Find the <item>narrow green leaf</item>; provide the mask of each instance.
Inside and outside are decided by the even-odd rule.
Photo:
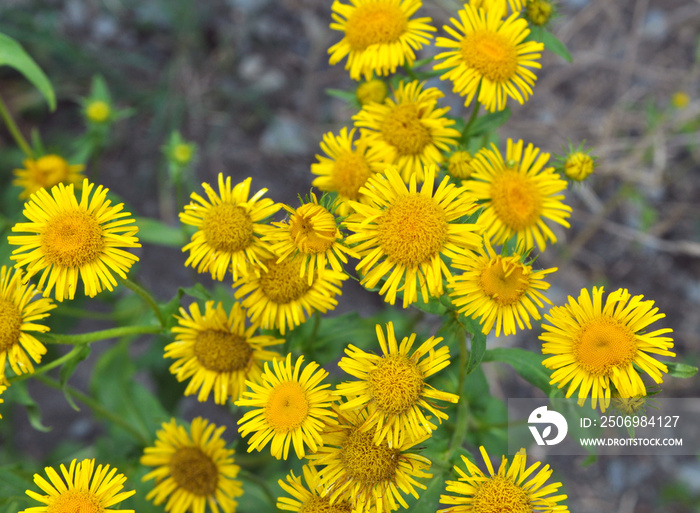
[[[546,49],[557,55],[561,57],[570,63],[573,62],[573,58],[563,42],[562,42],[551,32],[547,30],[542,30],[541,42],[544,43]]]
[[[14,402],[23,405],[26,409],[30,425],[35,429],[42,432],[49,432],[52,427],[45,426],[42,422],[41,412],[37,403],[29,394],[26,385],[28,381],[21,381],[23,382],[14,383],[4,394],[4,396],[11,396],[7,400],[8,403]]]
[[[51,111],[54,111],[56,107],[56,97],[51,83],[48,78],[36,63],[16,40],[4,34],[0,34],[0,66],[6,65],[15,69],[19,72],[37,88],[47,101]]]
[[[511,115],[510,107],[506,107],[504,110],[486,114],[478,117],[468,131],[467,136],[470,138],[477,137],[483,134],[494,132],[501,126],[507,122]]]
[[[349,103],[354,106],[359,108],[360,106],[359,102],[355,93],[343,90],[329,88],[324,90],[328,95],[342,100]]]
[[[91,350],[89,344],[81,344],[83,345],[74,346],[71,351],[72,357],[61,366],[59,373],[59,380],[66,399],[70,406],[76,411],[81,411],[75,403],[71,394],[66,392],[66,388],[68,380],[71,377],[79,363],[86,359],[89,355]]]
[[[211,294],[201,283],[196,283],[193,287],[180,288],[181,292],[186,295],[202,301],[208,301],[212,299]]]
[[[418,309],[427,313],[439,315],[443,315],[447,310],[440,298],[436,298],[431,296],[428,303],[423,302],[421,297],[419,297],[417,302],[413,303],[412,306]]]
[[[533,352],[518,348],[496,348],[485,351],[483,362],[501,362],[506,363],[512,366],[520,376],[547,394],[551,392],[552,388],[549,383],[550,379],[550,373],[542,364],[545,356]]]
[[[181,228],[170,226],[155,219],[144,217],[136,217],[135,220],[139,229],[138,236],[141,241],[152,244],[169,247],[183,247],[187,242],[186,235]]]
[[[470,335],[470,346],[469,361],[467,367],[467,374],[473,372],[483,360],[486,353],[486,336],[482,333],[480,324],[477,323],[470,318],[461,317],[465,323],[465,326]]]
[[[681,363],[673,362],[664,362],[668,369],[669,375],[680,378],[689,378],[695,376],[698,372],[698,367],[693,366]]]

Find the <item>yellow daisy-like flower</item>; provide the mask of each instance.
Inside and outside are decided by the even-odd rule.
[[[342,500],[331,505],[329,495],[324,495],[325,491],[322,485],[318,474],[318,470],[312,465],[304,465],[302,470],[306,486],[303,484],[300,476],[295,476],[292,470],[286,478],[286,482],[282,480],[278,480],[278,484],[293,498],[285,497],[278,497],[277,504],[278,509],[303,513],[351,513],[352,509],[351,505],[348,501]]]
[[[374,103],[363,106],[362,110],[354,116],[355,126],[361,128],[362,137],[370,147],[376,148],[379,157],[384,163],[395,165],[399,170],[403,179],[406,183],[414,174],[419,182],[423,180],[423,166],[440,165],[444,160],[443,151],[449,151],[450,147],[455,146],[460,136],[460,132],[452,127],[456,122],[446,116],[450,107],[438,108],[437,101],[445,95],[437,88],[423,89],[424,82],[414,81],[406,83],[401,81],[392,98],[388,98],[384,103]]]
[[[529,144],[523,152],[523,140],[514,143],[509,138],[505,161],[494,145],[491,150],[483,149],[475,157],[472,163],[475,170],[469,185],[470,194],[473,199],[482,203],[484,210],[479,218],[479,223],[483,225],[487,235],[496,244],[501,244],[516,235],[518,244],[525,250],[533,248],[536,243],[542,252],[546,247],[547,241],[556,242],[556,236],[544,221],[547,219],[568,228],[570,224],[565,220],[570,216],[571,208],[563,203],[564,195],[560,193],[566,189],[566,182],[555,172],[553,167],[544,168],[550,156],[548,153],[539,154],[539,150]]]
[[[30,332],[48,332],[50,328],[36,322],[49,316],[49,311],[57,306],[48,298],[42,298],[32,301],[38,292],[35,286],[28,282],[24,282],[21,270],[16,270],[13,275],[12,270],[3,265],[0,269],[0,384],[8,383],[4,373],[7,361],[16,375],[35,372],[32,362],[40,363],[42,357],[46,352],[45,346],[34,337]]]
[[[361,381],[347,382],[338,385],[335,394],[346,398],[347,402],[340,406],[341,411],[347,410],[366,409],[367,415],[365,422],[360,428],[362,432],[374,429],[374,442],[378,444],[386,439],[390,448],[402,446],[405,437],[417,439],[430,434],[438,427],[426,417],[426,412],[435,416],[440,423],[448,417],[431,400],[438,400],[458,403],[459,396],[438,390],[426,383],[426,379],[449,365],[449,350],[447,346],[435,347],[442,341],[442,337],[430,337],[409,355],[416,338],[415,333],[403,338],[400,344],[396,340],[393,324],[388,322],[386,339],[380,324],[375,327],[382,355],[365,352],[351,344],[345,350],[347,357],[343,357],[338,364],[340,368]]]
[[[136,236],[138,229],[128,212],[123,212],[123,204],[111,205],[111,200],[106,199],[108,189],[98,185],[90,198],[94,185],[85,178],[83,182],[80,203],[75,196],[73,183],[67,186],[61,184],[53,187],[50,194],[44,189],[37,191],[24,205],[24,214],[31,222],[14,224],[12,232],[28,232],[32,235],[8,236],[8,243],[21,247],[14,250],[10,258],[16,261],[15,267],[27,267],[27,279],[41,272],[38,286],[47,298],[55,286],[55,297],[57,301],[74,298],[79,278],[83,283],[86,296],[93,297],[105,288],[111,291],[117,284],[112,272],[125,279],[132,263],[138,261],[138,257],[122,249],[141,247]]]
[[[471,164],[473,157],[468,151],[463,151],[459,150],[452,153],[448,160],[447,171],[453,178],[462,179],[467,179],[473,174],[473,168]]]
[[[267,346],[281,344],[284,340],[265,335],[255,335],[256,326],[245,327],[246,313],[239,303],[235,303],[228,315],[220,302],[214,307],[214,301],[207,301],[203,316],[197,303],[190,304],[189,313],[182,307],[179,311],[178,324],[170,330],[176,334],[176,341],[166,346],[164,357],[177,359],[169,368],[179,381],[190,380],[185,391],[186,396],[198,392],[198,401],[206,401],[213,390],[216,404],[225,404],[228,399],[237,400],[244,389],[246,380],[256,380],[262,372],[262,362],[271,360],[281,355],[275,352],[266,350]]]
[[[412,65],[415,59],[415,50],[419,50],[433,38],[432,34],[436,29],[431,24],[431,18],[411,18],[422,5],[421,0],[349,0],[351,4],[345,4],[335,0],[332,5],[332,21],[330,28],[344,33],[344,38],[329,49],[329,64],[335,65],[346,57],[348,58],[345,68],[353,80],[370,80],[373,74],[384,76],[395,72],[398,66]]]
[[[367,186],[360,191],[370,198],[370,205],[350,202],[356,212],[347,219],[346,226],[355,233],[346,239],[349,244],[358,243],[352,248],[363,257],[356,267],[362,274],[361,284],[371,288],[377,285],[381,279],[388,275],[379,292],[389,304],[394,304],[398,292],[403,291],[403,308],[417,301],[417,290],[421,291],[423,301],[428,302],[429,296],[440,297],[443,293],[443,279],[452,275],[442,258],[464,254],[471,248],[481,244],[480,227],[474,224],[460,222],[460,218],[475,211],[474,204],[465,197],[466,189],[450,184],[447,177],[434,189],[435,167],[428,167],[425,172],[425,181],[420,191],[417,190],[416,177],[412,175],[408,189],[395,168],[388,169],[385,176],[370,178]]]
[[[534,271],[531,265],[523,262],[525,255],[518,253],[511,256],[497,255],[487,239],[484,248],[470,255],[459,255],[452,260],[452,266],[464,271],[461,275],[455,276],[450,280],[450,297],[458,312],[476,319],[480,316],[483,334],[488,334],[496,326],[496,337],[500,336],[502,329],[505,336],[516,333],[516,324],[521,331],[526,327],[531,330],[530,316],[537,321],[541,318],[538,308],[543,308],[544,302],[552,304],[540,291],[546,291],[550,285],[544,281],[546,275],[556,271],[556,268]]]
[[[566,495],[555,495],[563,484],[559,482],[547,483],[553,472],[549,465],[539,468],[542,463],[536,462],[526,468],[526,452],[523,448],[514,456],[510,466],[505,455],[496,474],[489,457],[482,445],[480,451],[488,469],[488,476],[466,457],[462,455],[462,460],[466,468],[466,472],[456,465],[453,467],[459,476],[459,481],[446,481],[446,491],[459,494],[459,496],[441,495],[440,500],[441,504],[450,504],[455,506],[438,510],[438,513],[465,513],[490,512],[527,513],[539,512],[545,513],[568,513],[568,507],[560,502],[566,500]]]
[[[139,463],[145,466],[157,467],[142,477],[143,481],[155,479],[154,488],[146,495],[146,499],[152,500],[155,505],[159,505],[166,501],[164,508],[167,513],[204,513],[208,506],[213,513],[234,513],[237,507],[237,499],[243,492],[240,481],[236,480],[240,467],[234,463],[234,450],[226,448],[226,442],[220,437],[225,430],[225,426],[218,427],[199,416],[192,420],[189,432],[174,419],[162,424],[162,429],[157,432],[155,445],[145,448]]]
[[[335,272],[343,273],[343,263],[347,263],[347,255],[357,258],[355,252],[346,246],[333,213],[319,203],[316,197],[312,192],[311,201],[304,203],[298,208],[294,209],[284,205],[283,207],[289,214],[288,219],[282,222],[273,222],[271,227],[262,239],[271,244],[271,249],[278,257],[277,264],[289,258],[301,260],[300,276],[307,277],[310,286],[316,277],[322,279],[328,263]]]
[[[650,355],[675,356],[669,349],[673,347],[673,340],[662,335],[673,332],[669,327],[647,333],[648,326],[666,315],[659,313],[652,300],[644,301],[642,294],[632,297],[626,289],[619,289],[609,294],[603,304],[603,288],[594,287],[591,295],[586,289],[582,289],[577,301],[570,296],[568,304],[562,307],[553,307],[545,318],[551,325],[543,324],[544,333],[539,337],[543,342],[542,353],[553,355],[542,362],[544,366],[553,370],[550,383],[562,388],[568,384],[566,398],[571,397],[577,389],[580,405],[591,393],[593,409],[599,399],[604,410],[609,405],[612,384],[620,396],[626,398],[646,395],[646,387],[637,369],[644,371],[658,384],[663,381],[662,373],[668,373],[668,367]]]
[[[382,103],[387,98],[389,90],[387,83],[383,80],[379,79],[373,79],[360,83],[356,90],[356,97],[359,103],[363,105],[370,103]]]
[[[281,208],[269,198],[261,199],[268,189],[262,189],[249,198],[251,177],[231,187],[231,177],[224,178],[223,174],[219,172],[218,179],[218,195],[208,183],[202,183],[208,200],[196,193],[191,194],[192,201],[184,207],[184,211],[179,216],[182,223],[196,227],[198,231],[193,234],[189,243],[183,247],[183,252],[191,252],[184,265],[198,269],[199,273],[210,272],[213,278],[222,281],[227,271],[232,270],[234,280],[249,273],[251,265],[260,265],[262,258],[269,255],[267,248],[260,238],[264,229],[263,221]]]
[[[306,321],[306,317],[317,311],[324,313],[335,308],[337,304],[336,295],[340,295],[342,282],[348,278],[347,274],[328,269],[324,270],[322,276],[317,273],[313,276],[311,282],[301,273],[302,258],[286,259],[278,263],[276,257],[263,261],[263,267],[256,273],[252,273],[235,282],[233,286],[236,290],[234,295],[246,309],[252,323],[258,323],[264,329],[278,329],[283,336],[287,329],[292,329]]]
[[[339,215],[344,216],[348,215],[352,210],[348,203],[350,200],[363,202],[365,197],[358,192],[366,183],[369,177],[376,172],[383,172],[386,166],[378,152],[375,148],[371,148],[361,139],[355,142],[354,137],[356,129],[349,131],[344,126],[337,136],[331,132],[325,134],[320,146],[326,156],[316,155],[318,162],[311,165],[311,172],[319,176],[312,181],[313,186],[325,192],[337,192],[340,203],[337,210]]]
[[[35,159],[28,159],[23,161],[24,168],[14,170],[15,178],[12,184],[23,188],[23,191],[19,194],[20,199],[26,199],[41,189],[50,189],[54,186],[62,183],[66,185],[73,184],[78,188],[82,182],[83,178],[82,173],[85,167],[83,164],[71,165],[62,157],[54,154],[50,154]]]
[[[442,27],[453,39],[438,36],[435,46],[449,49],[435,56],[437,62],[433,68],[437,70],[449,70],[439,78],[450,80],[453,84],[453,91],[465,97],[465,105],[469,105],[478,91],[477,101],[491,112],[505,109],[507,98],[512,98],[523,104],[530,96],[537,77],[531,70],[541,68],[539,61],[544,46],[541,42],[525,41],[530,32],[527,22],[515,12],[504,20],[499,9],[482,10],[466,5],[458,12],[459,20],[451,18],[451,22],[455,27],[446,26]]]
[[[373,434],[363,431],[360,427],[366,423],[366,410],[339,412],[339,423],[335,426],[330,426],[323,432],[323,446],[314,454],[308,456],[315,468],[322,467],[319,472],[322,488],[330,499],[330,505],[342,504],[347,501],[352,505],[352,513],[381,513],[409,507],[402,494],[409,494],[418,499],[417,489],[425,490],[427,486],[416,479],[429,479],[433,475],[425,471],[430,469],[431,463],[429,459],[410,451],[413,447],[425,441],[431,435],[427,435],[415,440],[406,440],[400,446],[390,447],[386,440],[375,445]]]
[[[576,151],[567,156],[563,166],[565,175],[572,180],[578,181],[582,181],[592,174],[595,168],[595,159],[590,155],[582,151]]]
[[[500,18],[503,18],[506,14],[509,5],[513,13],[514,12],[520,12],[529,0],[470,0],[466,3],[476,10],[481,9],[488,11],[493,11],[497,12]]]
[[[248,441],[248,453],[255,449],[260,451],[270,442],[272,455],[278,459],[287,459],[291,443],[298,458],[305,457],[305,445],[314,453],[323,442],[321,432],[328,423],[334,423],[335,414],[331,409],[332,396],[328,388],[331,384],[321,383],[329,374],[316,363],[310,361],[302,371],[303,355],[292,365],[290,353],[285,360],[277,359],[273,360],[273,371],[265,362],[265,370],[258,382],[246,381],[249,390],[244,391],[241,398],[234,403],[238,406],[246,406],[255,408],[246,412],[238,422],[241,435],[253,434]]]
[[[110,465],[99,465],[95,469],[95,459],[85,459],[79,463],[74,458],[67,469],[62,463],[60,467],[62,478],[51,466],[44,469],[49,479],[48,481],[38,474],[34,474],[34,482],[46,495],[27,489],[26,494],[43,505],[42,506],[30,507],[19,513],[134,513],[133,509],[110,509],[133,495],[135,491],[122,491],[126,478],[123,473],[117,474],[117,468],[110,469]]]

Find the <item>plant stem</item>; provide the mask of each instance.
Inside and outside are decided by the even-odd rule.
[[[29,158],[33,158],[34,156],[32,149],[20,131],[1,97],[0,98],[0,114],[8,130],[19,147],[25,154]]]
[[[135,326],[126,326],[113,328],[80,334],[55,334],[47,333],[34,335],[42,342],[47,343],[77,345],[87,345],[95,342],[112,338],[118,338],[132,335],[149,334],[156,334],[161,333],[163,329],[161,326],[145,325],[137,325]]]
[[[57,381],[42,375],[35,375],[37,380],[52,388],[62,390],[87,406],[98,416],[103,418],[127,431],[142,444],[145,446],[152,444],[150,440],[146,439],[143,435],[124,419],[120,416],[103,407],[96,399],[68,385],[62,385]]]
[[[124,285],[142,298],[154,312],[162,328],[166,326],[166,322],[156,300],[150,292],[141,286],[137,284],[128,278],[117,277]]]
[[[267,499],[270,503],[273,508],[276,504],[276,497],[271,491],[266,481],[260,477],[244,469],[242,469],[239,474],[239,477],[244,480],[246,480],[259,486],[265,495]]]
[[[469,138],[468,133],[478,116],[478,113],[480,109],[480,103],[477,101],[475,101],[475,104],[472,110],[470,117],[464,127],[461,134],[460,141],[465,145]],[[476,96],[478,98],[478,90]]]
[[[16,383],[45,373],[52,369],[60,366],[64,363],[72,359],[75,353],[81,349],[77,346],[64,355],[42,366],[36,368],[33,373],[27,373],[19,375],[9,379],[10,383]]]
[[[466,373],[469,360],[469,355],[466,344],[466,337],[460,341],[459,350],[459,373],[458,378],[460,398],[457,408],[457,418],[454,431],[451,438],[447,454],[449,462],[455,452],[462,446],[467,429],[469,417],[469,403],[463,393],[463,388],[467,373]]]

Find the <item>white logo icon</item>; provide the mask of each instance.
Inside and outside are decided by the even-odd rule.
[[[564,416],[557,412],[552,410],[547,410],[547,406],[541,406],[532,411],[528,419],[528,424],[547,424],[541,434],[536,426],[529,425],[529,429],[538,445],[555,445],[559,443],[566,437],[568,430],[568,425]],[[557,430],[556,436],[550,439],[553,424]]]

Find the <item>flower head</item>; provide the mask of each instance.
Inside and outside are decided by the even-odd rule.
[[[451,504],[456,506],[438,510],[438,513],[462,513],[485,512],[531,513],[536,511],[551,513],[568,513],[568,508],[559,502],[566,500],[567,495],[551,495],[557,493],[562,484],[558,482],[546,484],[553,473],[548,464],[541,468],[532,476],[542,463],[538,462],[526,467],[525,449],[521,449],[513,458],[511,464],[503,455],[502,462],[496,474],[488,455],[482,445],[480,450],[489,472],[488,476],[466,457],[462,455],[462,460],[466,468],[466,472],[456,465],[453,467],[459,476],[459,481],[446,481],[446,491],[459,494],[459,496],[441,495],[440,500],[441,504]]]
[[[287,459],[291,444],[298,458],[305,457],[305,445],[314,453],[323,442],[320,433],[328,423],[333,423],[336,414],[330,409],[332,397],[328,389],[330,385],[321,383],[329,374],[316,363],[311,361],[302,371],[303,355],[299,357],[295,364],[291,363],[291,353],[284,360],[278,359],[273,360],[273,370],[266,361],[264,373],[257,382],[247,381],[248,388],[235,404],[255,408],[246,412],[238,422],[241,435],[253,434],[248,441],[248,453],[255,449],[260,451],[270,442],[272,455],[278,459]]]
[[[16,261],[15,267],[26,267],[28,278],[42,272],[38,287],[47,297],[55,287],[55,297],[57,301],[74,298],[79,278],[83,283],[86,296],[93,297],[104,289],[112,290],[117,284],[112,272],[125,279],[128,271],[138,257],[122,249],[140,247],[136,234],[138,230],[128,212],[123,212],[123,204],[111,205],[111,200],[106,199],[108,189],[89,183],[86,178],[83,182],[80,203],[75,196],[73,183],[67,186],[61,184],[53,187],[50,194],[44,189],[37,191],[24,205],[24,214],[31,222],[14,224],[12,232],[27,232],[31,235],[8,236],[8,243],[21,247],[14,250],[10,258]]]
[[[238,504],[235,498],[241,496],[243,492],[240,481],[236,480],[240,467],[234,463],[234,450],[226,448],[226,442],[220,437],[225,430],[225,426],[219,427],[198,416],[192,422],[189,431],[173,419],[162,425],[162,429],[157,432],[155,445],[145,448],[140,461],[142,465],[155,468],[142,477],[143,481],[155,479],[154,488],[146,495],[146,499],[152,500],[155,505],[160,505],[167,500],[164,508],[167,513],[203,513],[207,505],[213,513],[234,513]]]
[[[537,76],[528,68],[537,69],[541,67],[539,61],[544,44],[526,39],[530,32],[526,21],[516,12],[503,20],[501,9],[478,9],[466,4],[458,13],[459,19],[450,19],[455,28],[444,25],[444,29],[453,39],[438,36],[435,46],[448,49],[434,57],[438,62],[433,66],[437,70],[448,70],[439,78],[450,80],[453,84],[453,92],[466,96],[465,105],[469,105],[478,91],[477,101],[491,112],[505,109],[508,97],[523,103],[529,98]]]
[[[339,501],[333,504],[330,503],[330,497],[326,495],[318,474],[318,470],[312,465],[304,465],[302,470],[306,487],[302,483],[301,476],[295,476],[293,471],[286,477],[286,481],[278,480],[278,485],[294,498],[284,497],[278,497],[277,504],[278,509],[303,513],[351,513],[351,506],[349,502],[344,500]]]
[[[305,321],[315,311],[326,312],[334,309],[337,305],[336,295],[340,295],[342,282],[348,278],[347,274],[329,269],[324,269],[322,276],[315,272],[310,282],[301,272],[302,258],[287,259],[279,261],[274,257],[263,261],[263,266],[257,272],[241,278],[233,284],[235,298],[240,300],[252,322],[259,324],[264,329],[278,329],[283,336],[287,329],[293,329]]]
[[[487,239],[484,248],[475,253],[455,257],[452,261],[452,266],[465,272],[450,279],[450,297],[458,312],[476,319],[480,316],[484,334],[488,334],[496,326],[496,336],[499,337],[502,329],[505,336],[516,333],[516,324],[519,329],[532,329],[530,317],[536,320],[542,318],[537,308],[542,308],[545,303],[552,303],[541,293],[550,287],[544,280],[547,274],[554,272],[556,268],[534,271],[531,265],[523,261],[527,257],[520,252],[510,256],[496,254],[490,243]]]
[[[332,3],[333,21],[330,25],[331,29],[343,32],[343,39],[328,49],[330,65],[334,65],[347,57],[345,69],[349,70],[351,79],[358,80],[363,77],[367,80],[371,79],[373,74],[384,76],[395,72],[398,66],[412,65],[415,59],[415,50],[419,50],[433,38],[432,34],[436,29],[430,25],[431,18],[411,18],[422,5],[421,0],[351,0],[349,5],[336,0]]]
[[[57,306],[48,298],[41,298],[33,301],[37,291],[35,286],[28,282],[24,282],[21,270],[16,270],[13,275],[12,270],[3,265],[0,269],[0,385],[7,382],[5,375],[6,361],[17,375],[34,372],[32,361],[39,363],[46,352],[45,346],[34,337],[30,332],[48,332],[49,328],[37,322],[49,316],[49,311]]]
[[[352,210],[348,203],[350,200],[364,202],[364,197],[359,191],[366,183],[369,177],[376,172],[383,172],[386,166],[376,150],[367,146],[366,141],[362,140],[354,140],[356,129],[349,131],[344,126],[337,136],[330,131],[324,135],[320,146],[326,156],[316,155],[318,162],[311,165],[311,172],[319,176],[313,180],[312,185],[326,192],[337,192],[340,202],[338,206],[338,215],[347,216]]]
[[[320,204],[312,192],[310,201],[304,202],[299,208],[294,209],[285,205],[285,209],[289,214],[288,219],[282,222],[273,222],[271,227],[262,239],[269,243],[274,254],[278,255],[277,264],[288,258],[301,260],[300,271],[300,276],[307,277],[310,286],[316,277],[322,280],[327,264],[338,273],[343,273],[343,263],[347,263],[347,255],[358,257],[355,253],[346,246],[339,228],[332,206],[328,207]]]
[[[549,158],[549,154],[538,155],[539,151],[530,144],[523,150],[523,141],[514,142],[509,138],[505,161],[494,145],[491,150],[483,149],[475,157],[472,163],[475,170],[469,185],[470,193],[473,199],[482,203],[484,210],[479,219],[487,234],[494,244],[500,244],[515,236],[524,249],[532,249],[536,243],[542,252],[546,247],[547,241],[556,242],[556,236],[544,221],[547,219],[565,227],[569,227],[567,220],[572,209],[563,203],[564,195],[559,193],[566,189],[566,182],[555,172],[553,167],[544,168]]]
[[[473,157],[468,151],[459,150],[452,153],[448,160],[447,171],[452,178],[461,179],[468,179],[473,172],[473,168],[471,164]]]
[[[551,19],[555,12],[553,4],[551,0],[528,0],[528,1],[525,7],[525,13],[531,24],[538,26],[545,26]]]
[[[111,106],[106,101],[100,100],[95,100],[88,103],[85,108],[85,115],[89,121],[100,124],[108,121],[112,114]]]
[[[51,154],[34,159],[27,159],[23,161],[24,168],[14,170],[15,178],[12,184],[23,188],[23,191],[19,194],[20,199],[26,199],[41,189],[50,189],[54,186],[62,183],[66,185],[73,184],[79,188],[83,178],[82,174],[85,166],[81,164],[71,165],[61,156],[55,154]]]
[[[127,478],[122,474],[116,474],[117,468],[110,469],[109,465],[99,465],[95,469],[95,459],[85,459],[79,463],[74,458],[67,469],[62,463],[60,467],[62,477],[51,467],[45,467],[45,471],[49,481],[38,474],[34,474],[34,482],[46,495],[27,489],[26,494],[43,505],[25,509],[21,513],[73,513],[77,512],[86,513],[135,513],[130,509],[111,509],[111,507],[134,495],[135,491],[121,491]]]
[[[565,175],[572,180],[579,181],[583,181],[594,172],[595,165],[594,157],[585,152],[578,151],[568,155],[564,163],[563,167]]]
[[[388,87],[385,81],[380,79],[370,79],[372,80],[365,81],[359,84],[356,90],[356,98],[361,105],[365,105],[371,103],[383,103],[388,95]]]
[[[235,303],[228,315],[220,302],[215,306],[213,301],[207,301],[203,315],[197,303],[190,304],[189,313],[181,307],[177,325],[170,330],[176,334],[176,340],[165,347],[164,357],[177,359],[169,368],[179,381],[190,379],[184,395],[193,395],[198,389],[198,401],[206,401],[213,390],[216,404],[225,404],[228,399],[237,400],[245,387],[245,381],[258,379],[262,371],[262,362],[272,360],[280,354],[267,350],[268,346],[280,344],[285,341],[266,335],[255,335],[256,326],[245,327],[246,313],[239,303]]]
[[[331,505],[342,504],[345,500],[351,504],[353,513],[387,512],[398,509],[401,504],[405,509],[409,507],[402,494],[410,494],[417,499],[418,495],[416,489],[426,489],[426,485],[417,480],[433,477],[427,471],[431,466],[430,460],[410,450],[431,436],[426,435],[416,440],[406,440],[399,446],[390,447],[386,440],[376,444],[372,433],[360,430],[366,421],[366,410],[338,412],[340,423],[326,429],[323,434],[323,445],[316,454],[309,455],[313,465],[318,468],[321,484],[330,500]]]
[[[671,97],[671,104],[674,108],[679,109],[683,109],[687,107],[690,102],[690,98],[688,94],[684,91],[676,91]]]
[[[450,107],[438,108],[437,100],[444,96],[437,88],[422,89],[424,84],[418,81],[407,82],[401,81],[392,98],[388,98],[383,104],[375,103],[364,105],[361,111],[353,117],[356,127],[362,128],[362,136],[367,145],[376,150],[379,157],[385,164],[395,165],[399,170],[403,180],[407,183],[414,174],[419,182],[423,180],[423,166],[440,165],[445,160],[442,152],[457,144],[460,132],[453,128],[455,121],[445,116]]]
[[[260,199],[268,189],[262,189],[249,198],[251,177],[231,187],[231,177],[224,178],[221,172],[218,177],[218,195],[208,183],[202,183],[208,200],[196,193],[191,194],[192,201],[184,207],[184,212],[180,213],[180,221],[197,228],[189,243],[183,247],[183,252],[191,252],[184,265],[195,267],[199,273],[210,272],[213,278],[222,281],[227,271],[232,270],[234,280],[249,273],[251,265],[260,265],[261,259],[269,255],[267,247],[261,240],[264,220],[278,211],[281,206],[270,199]]]
[[[566,398],[570,397],[578,390],[579,403],[583,404],[590,392],[593,406],[600,400],[602,409],[608,407],[613,386],[619,397],[627,398],[646,395],[646,387],[639,374],[640,370],[648,374],[656,384],[663,382],[662,373],[668,372],[667,367],[650,355],[675,356],[670,350],[673,346],[673,340],[665,335],[673,331],[668,328],[646,331],[652,323],[664,317],[649,299],[644,301],[642,295],[632,297],[626,289],[619,289],[609,294],[603,304],[603,288],[593,287],[592,295],[584,288],[576,301],[570,295],[568,304],[562,307],[553,307],[545,318],[550,324],[543,324],[544,333],[539,337],[543,342],[542,353],[552,355],[543,361],[544,366],[553,370],[550,383],[562,388],[568,384]]]
[[[375,327],[382,354],[367,353],[351,344],[345,349],[346,356],[339,361],[339,367],[360,381],[345,382],[337,386],[336,395],[345,396],[347,401],[340,406],[340,411],[362,409],[367,411],[367,417],[359,431],[374,431],[374,442],[379,443],[386,439],[390,447],[401,447],[404,438],[418,439],[430,434],[437,428],[429,419],[432,415],[440,422],[448,417],[431,401],[438,400],[457,403],[459,396],[440,391],[427,384],[425,380],[449,365],[449,348],[445,346],[437,347],[443,338],[430,337],[411,353],[416,337],[415,333],[403,338],[399,344],[396,339],[393,325],[390,321],[387,325],[387,336],[385,337],[380,325]]]
[[[347,238],[348,244],[358,243],[352,248],[363,257],[356,268],[362,273],[361,284],[371,288],[388,275],[379,292],[388,302],[394,305],[398,291],[403,291],[403,307],[418,301],[417,291],[420,290],[424,302],[428,301],[430,296],[439,297],[443,292],[443,279],[452,275],[442,258],[446,256],[452,258],[481,243],[481,238],[477,233],[480,229],[477,225],[463,222],[460,218],[474,211],[474,205],[465,198],[466,189],[450,184],[447,177],[434,189],[435,167],[428,167],[425,173],[425,180],[419,192],[416,183],[416,175],[412,176],[408,188],[394,168],[388,169],[385,176],[372,177],[361,191],[369,197],[369,204],[351,203],[356,212],[347,219],[346,226],[355,233]]]

